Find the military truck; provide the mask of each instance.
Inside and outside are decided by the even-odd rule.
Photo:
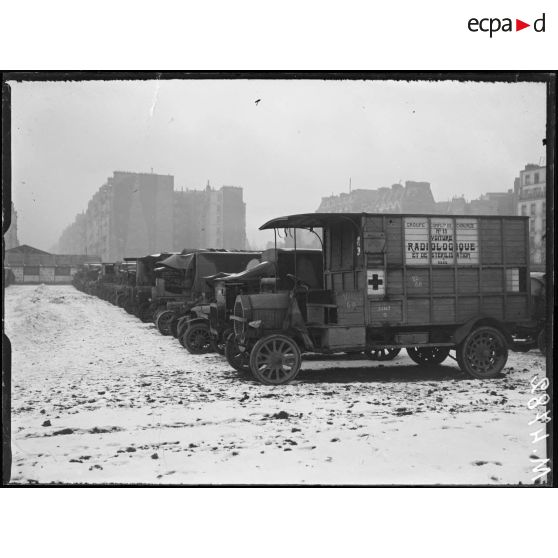
[[[151,304],[151,297],[152,289],[155,285],[156,276],[155,269],[159,263],[175,253],[165,252],[142,257],[135,259],[135,273],[132,271],[129,277],[134,279],[135,283],[125,290],[125,296],[121,299],[120,303],[127,312],[135,315],[143,321],[147,322],[153,319]]]
[[[234,338],[239,351],[244,352],[252,375],[264,384],[282,384],[293,380],[301,369],[301,352],[332,353],[404,349],[418,365],[440,365],[453,351],[460,368],[474,378],[492,378],[500,374],[505,365],[514,334],[531,317],[531,299],[529,283],[529,242],[528,217],[344,213],[312,213],[281,217],[265,223],[260,229],[293,229],[295,241],[297,229],[321,230],[324,256],[323,288],[314,288],[295,277],[296,284],[289,292],[242,294],[236,298],[233,312]]]
[[[199,353],[211,350],[211,342],[207,320],[210,302],[214,299],[214,290],[207,278],[238,272],[259,263],[262,252],[222,250],[198,250],[188,254],[175,254],[159,262],[156,272],[159,276],[151,293],[151,309],[154,313],[154,320],[160,332],[165,335],[175,332],[183,344],[190,352]],[[185,338],[187,328],[195,328],[194,332],[190,330]]]
[[[231,365],[240,370],[245,368],[245,364],[242,360],[232,337],[233,327],[230,319],[237,295],[265,292],[274,292],[289,291],[294,285],[295,272],[299,279],[312,288],[320,288],[322,284],[322,251],[318,249],[302,249],[297,250],[272,248],[264,251],[261,256],[262,260],[259,264],[242,272],[225,276],[211,278],[215,293],[215,300],[209,306],[209,327],[215,350],[221,354],[225,354]]]

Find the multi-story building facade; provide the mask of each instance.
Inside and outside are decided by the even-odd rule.
[[[531,264],[545,264],[546,238],[546,167],[533,164],[527,164],[524,169],[520,171],[520,176],[516,179],[515,184],[517,192],[517,215],[529,216],[530,220],[529,228],[530,238]]]
[[[246,241],[245,226],[245,207],[242,188],[225,186],[216,191],[209,186],[204,190],[174,191],[174,176],[149,173],[116,172],[92,197],[85,212],[76,216],[75,221],[61,234],[58,249],[65,252],[101,254],[103,261],[114,261],[127,257],[139,256],[170,250],[179,251],[185,248],[225,248],[244,249]]]
[[[463,197],[456,197],[449,201],[441,202],[436,202],[432,193],[430,183],[424,182],[406,181],[404,186],[400,184],[393,184],[391,188],[385,187],[377,189],[359,189],[336,196],[323,197],[317,212],[361,212],[384,213],[416,213],[453,215],[515,215],[515,196],[513,191],[487,193],[469,202]]]

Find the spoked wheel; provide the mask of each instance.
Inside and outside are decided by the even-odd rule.
[[[249,355],[248,351],[241,351],[236,341],[235,334],[231,332],[227,337],[225,341],[225,357],[228,363],[237,371],[246,373],[250,372]]]
[[[121,308],[125,307],[124,306],[126,297],[122,294],[118,294],[116,298],[116,305]]]
[[[370,360],[383,361],[393,360],[400,352],[402,350],[398,348],[383,348],[381,349],[374,349],[366,350],[365,354]]]
[[[197,323],[188,327],[182,338],[183,345],[191,354],[203,354],[211,351],[211,337],[209,328],[207,324]]]
[[[493,378],[499,374],[504,367],[506,363],[508,355],[508,349],[506,341],[502,333],[493,327],[485,326],[481,326],[471,332],[458,347],[456,353],[458,363],[461,369],[477,379]]]
[[[159,331],[163,335],[171,335],[172,331],[171,330],[171,323],[174,317],[174,312],[168,310],[156,313],[157,315],[155,323]]]
[[[410,347],[406,349],[409,356],[414,362],[420,365],[440,365],[448,356],[451,348],[442,346],[443,347]]]
[[[537,346],[540,351],[543,355],[546,355],[547,346],[546,342],[546,338],[545,329],[543,328],[540,332],[537,338]]]
[[[301,354],[298,345],[290,338],[283,335],[269,335],[259,340],[254,346],[250,355],[250,369],[255,378],[264,384],[277,385],[286,383],[295,379],[299,372],[301,364]]]
[[[227,328],[224,332],[217,336],[212,336],[212,345],[213,351],[221,355],[225,355],[225,349],[226,341],[228,337],[233,331]]]
[[[177,337],[181,340],[188,327],[188,318],[185,316],[178,318],[177,325]]]

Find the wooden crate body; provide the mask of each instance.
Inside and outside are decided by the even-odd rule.
[[[324,227],[324,280],[326,288],[332,291],[337,308],[337,326],[391,327],[456,326],[478,316],[486,316],[507,324],[527,320],[530,314],[528,217],[411,215],[353,214],[350,219]]]

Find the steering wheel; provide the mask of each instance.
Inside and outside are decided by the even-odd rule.
[[[295,288],[298,287],[302,287],[306,289],[306,290],[310,290],[311,286],[306,282],[298,278],[291,274],[286,274],[286,277],[293,281]]]

